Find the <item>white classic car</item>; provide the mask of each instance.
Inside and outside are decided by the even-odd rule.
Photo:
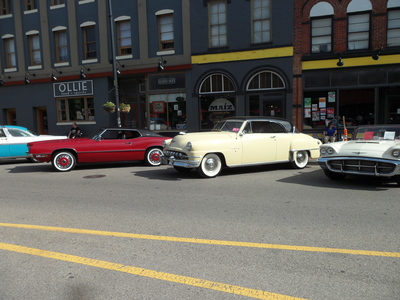
[[[34,159],[30,158],[28,154],[28,148],[27,143],[31,142],[40,141],[59,139],[65,139],[68,137],[64,136],[42,135],[38,135],[30,131],[25,127],[9,125],[0,125],[0,159],[28,158],[29,160],[34,161]]]
[[[310,157],[315,158],[319,157],[319,149],[321,142],[308,135],[297,132],[294,126],[287,120],[269,117],[231,117],[218,122],[211,132],[205,132],[182,134],[175,136],[172,140],[165,143],[163,153],[163,163],[172,165],[178,172],[186,172],[196,168],[202,178],[211,178],[217,176],[223,167],[235,167],[290,162],[294,168],[304,168],[308,163]]]
[[[400,125],[367,125],[356,128],[350,141],[344,141],[327,144],[322,145],[320,149],[321,155],[318,162],[328,178],[335,180],[342,179],[348,174],[359,175],[366,175],[380,177],[385,177],[388,179],[393,179],[400,186]]]

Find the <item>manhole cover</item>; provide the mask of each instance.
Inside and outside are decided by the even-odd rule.
[[[106,175],[90,175],[82,177],[86,179],[90,179],[99,178],[106,177]]]

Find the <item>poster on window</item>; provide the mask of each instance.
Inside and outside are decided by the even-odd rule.
[[[327,110],[327,118],[329,119],[333,119],[334,117],[334,113],[335,109],[332,107],[328,107]]]
[[[312,121],[320,121],[320,118],[319,111],[313,111],[312,114]]]
[[[304,98],[304,107],[307,108],[311,107],[311,98]]]
[[[311,118],[311,108],[305,108],[304,111],[304,118]]]
[[[312,104],[312,111],[318,111],[318,104]]]
[[[335,102],[336,98],[335,96],[335,92],[329,92],[328,95],[328,102],[330,103]]]
[[[156,102],[152,102],[152,106],[154,114],[155,113],[164,113],[165,107],[164,109],[164,105],[165,105],[163,101],[158,101]]]
[[[319,97],[319,107],[321,108],[325,108],[326,106],[326,99],[325,97],[321,97],[320,99]]]

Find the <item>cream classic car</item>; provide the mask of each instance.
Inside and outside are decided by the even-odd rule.
[[[196,168],[201,177],[210,178],[217,176],[223,167],[235,167],[278,163],[291,162],[294,168],[304,168],[308,163],[310,157],[315,158],[319,157],[319,149],[321,142],[308,135],[297,132],[294,126],[287,120],[269,117],[231,117],[218,122],[211,132],[188,133],[175,136],[172,140],[164,144],[162,163],[172,165],[178,172],[186,172]]]
[[[400,186],[400,125],[366,125],[356,128],[352,136],[352,140],[325,144],[320,148],[321,156],[318,160],[319,164],[324,171],[327,177],[333,180],[343,179],[347,174],[358,175],[363,175],[381,177],[394,180]]]

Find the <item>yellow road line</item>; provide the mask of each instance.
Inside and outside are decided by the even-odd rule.
[[[0,243],[0,249],[48,258],[70,262],[115,271],[141,276],[161,280],[188,285],[239,295],[257,299],[278,300],[305,300],[305,299],[258,290],[205,280],[192,277],[183,276],[130,266],[127,266],[120,264],[72,255],[38,249],[3,243]]]
[[[174,237],[127,233],[104,231],[80,229],[58,227],[20,224],[4,223],[0,223],[0,227],[8,227],[40,230],[84,234],[120,237],[151,240],[176,242],[193,243],[213,245],[233,246],[240,247],[275,249],[286,250],[299,251],[318,252],[333,253],[348,254],[370,256],[391,257],[400,258],[400,252],[386,252],[378,251],[358,250],[334,248],[300,246],[298,246],[261,243],[215,240],[188,238]]]

